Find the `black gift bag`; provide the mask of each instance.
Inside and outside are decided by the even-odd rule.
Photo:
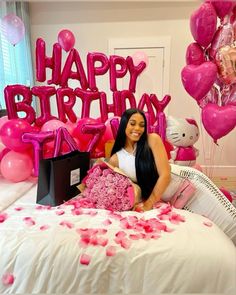
[[[90,166],[90,152],[81,152],[77,150],[64,155],[59,156],[47,159],[40,160],[39,168],[39,172],[37,194],[37,203],[43,205],[57,206],[70,199],[77,195],[80,192],[77,187],[81,182],[81,180],[85,177]]]

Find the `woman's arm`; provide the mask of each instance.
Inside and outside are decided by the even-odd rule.
[[[168,158],[165,147],[159,135],[153,133],[148,135],[148,143],[152,151],[159,176],[159,177],[155,186],[154,187],[152,192],[148,199],[143,203],[143,208],[142,208],[144,211],[152,209],[153,205],[157,202],[160,201],[163,194],[170,182],[171,176],[171,170],[170,165],[168,161]]]
[[[110,158],[108,162],[108,163],[114,167],[118,167],[119,169],[119,164],[117,155],[115,154],[113,154]]]

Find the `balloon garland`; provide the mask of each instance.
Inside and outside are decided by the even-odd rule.
[[[186,52],[186,65],[181,72],[181,76],[183,85],[188,94],[194,98],[201,109],[201,117],[204,128],[213,139],[215,143],[221,138],[226,135],[235,128],[236,124],[236,5],[235,1],[225,1],[205,0],[197,10],[192,13],[190,20],[190,27],[191,33],[195,41],[188,46]],[[218,18],[220,23],[217,28]]]
[[[0,137],[5,147],[1,148],[0,155],[1,159],[0,170],[2,174],[6,179],[16,182],[26,180],[33,166],[33,175],[38,176],[39,162],[41,158],[55,157],[55,155],[67,153],[72,143],[81,151],[87,151],[91,153],[92,158],[105,157],[105,144],[111,142],[116,136],[121,115],[128,106],[145,110],[147,118],[148,132],[157,132],[165,141],[165,133],[166,123],[164,111],[171,98],[168,94],[160,101],[155,94],[144,93],[137,104],[135,96],[136,87],[138,78],[148,64],[148,59],[146,54],[139,51],[132,56],[123,57],[115,55],[108,56],[99,52],[88,52],[86,60],[86,68],[84,66],[79,53],[74,47],[75,38],[72,32],[64,29],[58,33],[57,39],[58,43],[53,44],[51,56],[46,55],[46,42],[41,38],[37,38],[35,51],[36,69],[36,78],[39,84],[30,88],[24,85],[9,85],[5,87],[4,92],[8,118],[0,118]],[[112,94],[112,102],[108,103],[106,93],[98,88],[97,76],[108,75]],[[29,173],[20,178],[16,171],[17,161],[17,157],[26,164],[24,168]],[[99,102],[100,117],[95,119],[90,116],[91,103],[95,101]],[[118,89],[118,81],[127,75],[129,75],[129,82],[128,89]],[[39,104],[39,115],[32,106],[33,97],[37,97]],[[56,102],[57,115],[52,114],[51,107],[51,101],[54,97]],[[77,81],[78,87],[72,89],[69,85],[71,80]],[[82,103],[81,109],[74,109],[77,99]],[[24,118],[18,118],[19,111],[25,114]],[[20,102],[15,98],[19,95],[23,98]],[[17,154],[29,155],[23,158]],[[46,82],[47,85],[40,85]]]

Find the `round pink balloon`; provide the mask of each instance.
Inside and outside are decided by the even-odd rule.
[[[50,120],[46,122],[42,125],[41,130],[43,132],[52,131],[56,130],[61,127],[65,127],[66,129],[66,124],[61,121],[56,119],[51,119],[53,120]]]
[[[4,146],[6,145],[3,145],[0,141],[0,163],[1,161],[4,156],[4,155],[10,151],[12,151]]]
[[[24,36],[25,32],[25,28],[24,24],[20,18],[14,14],[12,13],[10,13],[3,17],[2,21],[1,22],[1,29],[3,34],[8,41],[13,45],[15,45],[21,41]]]
[[[72,136],[73,132],[77,125],[77,123],[72,123],[71,121],[67,121],[65,124],[66,129],[67,129]]]
[[[27,154],[23,153],[19,153],[12,151],[10,151],[3,157],[0,164],[0,168],[2,176],[6,179],[13,182],[18,182],[23,181],[30,177],[32,172],[33,166],[33,162],[31,157]]]
[[[141,62],[145,62],[147,68],[148,64],[148,57],[146,53],[142,51],[136,51],[132,56],[133,62],[135,66],[138,66]]]
[[[208,133],[213,139],[216,144],[217,140],[228,134],[229,132],[235,128],[236,124],[236,106],[230,105],[223,106],[219,106],[215,104],[207,104],[202,110],[201,116],[204,127]]]
[[[85,151],[87,149],[89,142],[93,139],[94,135],[92,134],[84,134],[82,131],[83,126],[86,124],[93,124],[97,125],[97,121],[96,119],[88,118],[83,118],[78,120],[77,125],[74,129],[72,134],[73,138],[77,139],[78,141],[78,146],[81,151]]]
[[[33,129],[29,123],[23,119],[10,119],[12,120],[8,120],[5,124],[3,124],[0,130],[0,137],[4,145],[8,148],[17,152],[22,152],[28,149],[32,148],[31,144],[25,143],[22,140],[22,135],[27,132],[31,132],[34,130]]]
[[[199,65],[205,62],[204,50],[203,49],[198,43],[194,42],[195,43],[191,43],[187,48],[186,55],[186,63],[188,64]]]
[[[75,43],[75,39],[74,35],[70,30],[64,29],[65,30],[61,30],[58,35],[58,42],[65,51],[67,52],[73,48]]]
[[[106,142],[113,140],[114,140],[113,132],[111,122],[112,120],[117,119],[119,124],[120,117],[115,116],[113,117],[108,119],[105,123],[105,128],[106,128],[104,133],[99,142],[97,148],[100,151],[104,151],[105,146]]]
[[[6,116],[4,116],[0,118],[0,130],[3,125],[4,124],[8,121],[8,117]]]
[[[192,35],[195,41],[204,47],[207,47],[211,42],[215,33],[217,24],[217,17],[216,12],[213,6],[209,3],[203,3],[197,10],[193,12],[190,18],[190,27]]]

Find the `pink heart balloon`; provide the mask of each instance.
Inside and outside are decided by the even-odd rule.
[[[228,14],[229,14],[235,4],[235,1],[231,1],[223,0],[224,1],[217,0],[219,1],[213,0],[207,1],[210,2],[211,2],[215,9],[217,14],[221,19]]]
[[[206,47],[209,45],[213,38],[214,34],[216,30],[217,20],[217,15],[215,10],[213,6],[209,3],[204,3],[195,11],[194,11],[190,18],[190,29],[193,37],[201,46]]]
[[[234,129],[236,125],[236,106],[230,105],[223,106],[219,106],[215,104],[207,104],[202,110],[201,117],[202,115],[202,122],[204,126],[204,127],[208,133],[213,139],[215,143],[216,143],[218,139],[224,136]]]
[[[199,65],[205,62],[204,50],[203,49],[198,43],[194,42],[195,43],[191,43],[187,48],[186,55],[186,63],[188,64]]]
[[[216,79],[217,75],[217,67],[213,62],[207,61],[209,62],[205,62],[198,66],[196,65],[188,65],[183,68],[181,73],[182,81],[183,84],[186,91],[194,98],[198,101],[204,97],[209,92],[213,85]]]

